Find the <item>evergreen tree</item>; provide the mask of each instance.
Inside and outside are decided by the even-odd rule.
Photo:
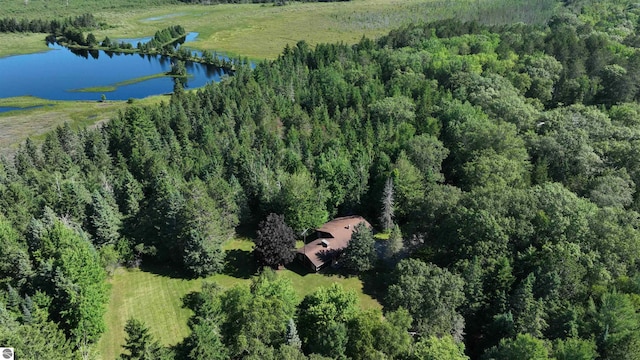
[[[296,236],[292,229],[287,225],[282,215],[272,213],[267,216],[267,219],[260,223],[255,241],[254,254],[256,259],[260,265],[276,268],[281,265],[285,265],[291,262],[294,258],[295,254],[294,250],[295,248]]]
[[[295,348],[300,349],[302,345],[302,343],[298,334],[297,329],[297,328],[293,319],[290,319],[288,324],[287,327],[286,344]]]
[[[106,196],[96,190],[92,195],[92,200],[88,207],[87,216],[87,228],[92,236],[94,245],[100,247],[109,244],[115,244],[120,237],[120,231],[122,224],[121,215],[118,210],[114,199],[110,192],[106,192]]]
[[[21,300],[20,296],[16,289],[14,288],[10,285],[8,285],[7,288],[7,295],[6,297],[7,309],[13,312],[19,312],[20,308]]]
[[[53,215],[49,209],[45,209],[45,215],[42,220],[35,220],[30,227],[29,242],[41,275],[40,288],[53,298],[50,308],[52,318],[59,322],[68,335],[77,341],[87,341],[91,343],[96,341],[105,329],[104,319],[105,305],[108,300],[108,287],[106,283],[106,274],[100,263],[98,255],[94,248],[83,233],[74,229]]]
[[[94,34],[93,33],[89,33],[86,38],[86,42],[88,46],[92,47],[96,45],[98,42]]]
[[[229,358],[225,347],[221,340],[222,336],[220,333],[218,324],[208,319],[203,319],[205,320],[192,326],[190,335],[185,341],[188,353],[187,358],[191,360],[198,360],[202,359],[213,360],[224,360]]]
[[[394,193],[393,180],[390,178],[388,178],[385,183],[385,184],[381,201],[382,207],[380,217],[380,222],[384,231],[387,231],[391,229],[393,225],[394,211]]]
[[[101,46],[105,47],[109,47],[108,48],[112,46],[112,42],[108,36],[102,41]]]
[[[167,352],[152,335],[144,323],[134,318],[130,318],[125,325],[125,331],[127,336],[126,343],[123,347],[129,354],[124,353],[120,355],[120,359],[125,360],[159,360],[170,359]]]
[[[535,276],[531,273],[516,290],[512,302],[514,320],[516,328],[516,332],[521,333],[527,333],[535,337],[542,337],[542,332],[546,329],[547,325],[544,319],[546,315],[544,312],[544,306],[541,300],[536,300],[533,295],[533,287],[535,280]]]
[[[179,234],[180,246],[182,253],[182,262],[185,269],[190,273],[196,276],[204,276],[221,271],[224,265],[224,251],[222,247],[223,243],[232,234],[232,230],[225,227],[221,216],[215,203],[208,195],[204,186],[200,181],[195,181],[190,185],[191,189],[186,199],[186,204],[181,210],[178,216],[178,225],[181,229]]]
[[[404,244],[402,234],[400,227],[396,224],[394,224],[386,244],[385,252],[385,256],[386,260],[392,262],[398,258],[404,249]]]
[[[155,247],[157,250],[157,258],[161,261],[171,261],[178,264],[182,263],[183,253],[180,242],[175,240],[180,239],[184,229],[185,199],[181,190],[184,185],[181,177],[177,177],[163,169],[155,175],[151,185],[153,190],[151,195],[147,196],[146,208],[140,210],[143,214],[143,224],[137,230],[136,238],[148,248]]]
[[[27,283],[29,279],[33,274],[32,264],[29,258],[26,247],[19,242],[19,234],[4,217],[0,213],[0,258],[6,259],[0,263],[0,284],[12,284],[19,288]]]
[[[370,270],[375,264],[376,258],[375,241],[371,229],[363,222],[356,225],[349,242],[342,256],[342,261],[345,267],[351,271],[358,273]]]

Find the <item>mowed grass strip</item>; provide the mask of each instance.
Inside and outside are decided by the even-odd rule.
[[[107,328],[98,345],[98,353],[104,360],[117,358],[122,351],[122,346],[125,342],[124,326],[128,318],[134,317],[145,322],[157,339],[164,345],[173,345],[183,340],[190,333],[186,322],[193,312],[182,307],[182,298],[188,293],[201,290],[203,281],[216,282],[225,289],[238,285],[248,285],[256,270],[251,251],[254,243],[247,239],[235,239],[225,243],[229,261],[223,274],[217,274],[204,279],[184,279],[173,273],[167,268],[151,268],[144,270],[137,270],[118,269],[109,281],[111,285],[111,295],[105,318]],[[277,274],[290,280],[300,299],[320,287],[338,283],[347,289],[353,290],[358,296],[362,308],[381,308],[380,304],[370,296],[364,293],[361,281],[355,277],[345,277],[333,274],[329,275],[310,273],[294,265],[289,269],[278,270]]]

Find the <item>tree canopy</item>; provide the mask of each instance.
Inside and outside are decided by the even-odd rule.
[[[18,349],[32,348],[32,354],[87,355],[104,331],[104,306],[109,297],[106,268],[165,265],[185,277],[202,277],[228,270],[223,244],[238,230],[251,232],[259,226],[254,252],[259,263],[273,268],[290,261],[296,233],[315,228],[333,217],[357,214],[367,219],[390,240],[373,239],[367,229],[358,229],[340,262],[360,276],[364,291],[381,300],[383,310],[361,311],[355,295],[335,285],[298,296],[292,284],[266,270],[249,285],[223,288],[207,284],[194,302],[189,336],[166,356],[258,359],[351,358],[495,358],[620,359],[637,357],[640,238],[640,38],[637,32],[640,8],[629,1],[574,1],[563,1],[546,24],[489,24],[459,19],[407,24],[375,40],[364,38],[353,44],[311,44],[301,41],[285,48],[279,58],[250,65],[238,61],[231,76],[196,90],[177,93],[154,106],[131,105],[101,127],[75,130],[69,124],[20,145],[12,156],[0,159],[0,257],[0,341],[14,341]],[[25,28],[54,26],[36,21],[23,24]],[[67,36],[81,40],[82,33],[69,29]],[[43,345],[45,336],[56,344]]]

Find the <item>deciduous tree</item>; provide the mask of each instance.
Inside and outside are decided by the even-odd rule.
[[[333,358],[344,356],[346,350],[347,340],[346,323],[357,315],[357,298],[355,293],[346,291],[339,285],[335,283],[329,287],[323,287],[308,295],[304,298],[298,309],[298,324],[305,351],[309,353],[315,353]]]
[[[470,358],[464,354],[464,343],[454,341],[453,337],[449,335],[442,336],[444,337],[430,336],[422,339],[415,344],[414,356],[418,359],[425,360],[467,360]]]
[[[259,264],[276,268],[281,265],[285,265],[289,263],[294,259],[295,251],[296,236],[292,229],[287,225],[283,215],[271,213],[266,219],[260,223],[255,240],[254,254]]]
[[[398,264],[394,272],[392,284],[389,288],[385,302],[391,309],[406,308],[412,316],[414,321],[414,327],[424,336],[442,336],[459,332],[459,328],[464,323],[461,316],[457,310],[464,300],[463,287],[464,283],[461,277],[432,264],[428,264],[416,259],[405,259]]]
[[[484,359],[507,360],[517,359],[526,360],[549,360],[549,351],[544,341],[536,338],[528,334],[519,334],[513,339],[502,339],[499,345],[488,350],[483,357]]]

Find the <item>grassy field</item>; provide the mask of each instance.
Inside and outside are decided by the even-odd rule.
[[[18,33],[0,33],[0,52],[0,57],[33,53],[45,51],[48,49],[45,42],[46,34]]]
[[[166,345],[176,344],[188,335],[187,319],[192,315],[190,310],[182,308],[182,296],[201,289],[203,279],[188,280],[171,273],[166,269],[151,268],[142,270],[133,270],[119,269],[110,280],[111,287],[111,295],[106,316],[107,330],[97,346],[102,359],[115,359],[122,350],[121,346],[125,340],[124,326],[127,319],[133,316],[145,322],[156,338]],[[336,275],[311,274],[296,268],[277,271],[279,275],[291,280],[300,298],[310,293],[321,286],[327,286],[335,282],[339,283],[345,288],[354,290],[358,295],[362,308],[380,308],[380,304],[362,291],[362,283],[356,278],[347,278]],[[253,244],[247,240],[234,240],[226,244],[229,262],[224,273],[208,277],[205,281],[215,281],[226,289],[239,284],[249,284],[251,276],[255,270],[250,252]]]
[[[101,123],[110,119],[127,106],[126,102],[112,102],[58,101],[45,100],[32,97],[0,98],[0,107],[8,107],[27,108],[23,110],[0,113],[0,155],[8,155],[14,151],[18,145],[29,137],[38,139],[48,131],[67,122],[74,128],[80,128]],[[136,101],[138,105],[146,105],[158,103],[167,96],[156,96]]]

